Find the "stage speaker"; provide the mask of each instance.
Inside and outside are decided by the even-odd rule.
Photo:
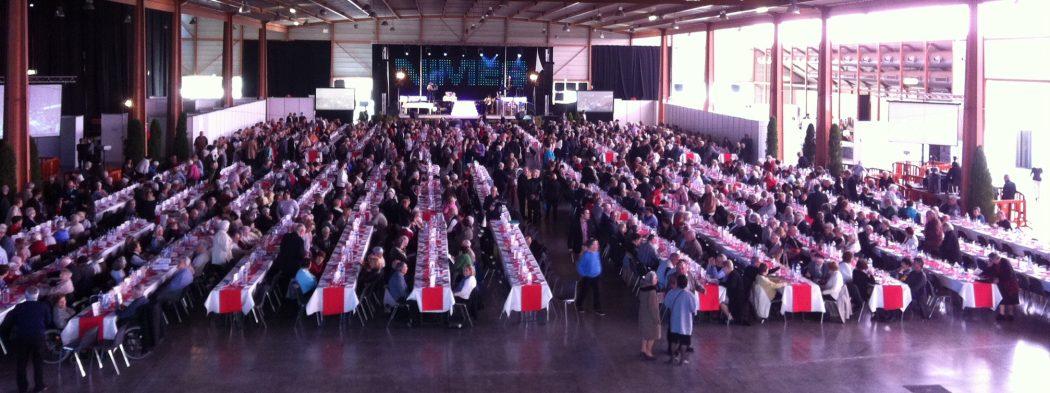
[[[345,81],[341,79],[336,79],[338,80],[334,80],[333,87],[336,88],[345,88]]]

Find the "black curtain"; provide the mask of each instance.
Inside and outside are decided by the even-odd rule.
[[[306,97],[314,94],[317,87],[329,87],[331,72],[331,41],[267,41],[268,87],[269,95],[275,97]]]
[[[268,92],[270,97],[306,97],[314,94],[316,88],[330,86],[331,64],[331,41],[273,41],[267,40]],[[245,97],[253,97],[258,95],[259,77],[258,79],[259,66],[258,62],[259,44],[258,40],[247,40],[243,43],[242,72],[242,91]]]
[[[658,99],[660,74],[660,47],[622,46],[592,46],[592,85],[594,90],[603,91],[613,91],[616,98],[625,99],[654,100]]]
[[[171,13],[147,9],[146,14],[146,57],[145,55],[147,74],[147,96],[156,97],[167,96],[169,69],[169,64],[171,60]]]
[[[83,10],[83,2],[70,0],[33,0],[34,6],[29,9],[29,66],[42,76],[76,76],[76,83],[63,85],[62,115],[84,115],[90,120],[98,117],[100,113],[115,113],[124,111],[123,101],[131,97],[132,23],[125,23],[133,7],[114,2],[100,1],[94,3],[95,10]],[[65,17],[56,17],[56,10],[61,4]],[[6,32],[2,41],[6,42]],[[7,8],[5,3],[0,8]]]
[[[259,64],[258,60],[259,54],[259,41],[246,39],[242,43],[242,93],[243,97],[258,97],[259,91]]]

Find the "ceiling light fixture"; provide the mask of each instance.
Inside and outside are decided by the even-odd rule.
[[[55,11],[55,17],[58,18],[65,18],[66,15],[62,6],[58,6]]]
[[[354,23],[353,26],[354,29],[358,29],[359,27],[358,23]]]
[[[788,13],[797,15],[801,13],[801,10],[796,0],[792,0],[792,1],[787,11]]]
[[[621,6],[622,7],[618,7],[616,14],[619,17],[621,17],[625,15],[625,12],[623,7]]]
[[[599,32],[599,37],[600,39],[604,39],[605,37],[605,33],[606,32],[603,31]]]
[[[649,22],[650,21],[655,21],[660,18],[657,15],[653,14],[649,14],[647,18]]]
[[[726,20],[728,19],[728,15],[726,11],[725,10],[721,10],[718,16],[719,19]]]
[[[297,10],[295,8],[291,7],[289,7],[288,10],[291,14],[296,14],[297,12]]]
[[[381,26],[387,26],[389,25],[388,21],[384,20],[381,22]]]
[[[131,24],[132,22],[132,17],[129,13],[124,19],[124,23],[127,24]]]
[[[190,25],[194,25],[197,24],[197,19],[196,17],[192,17],[189,22]]]
[[[248,5],[244,2],[242,2],[242,3],[238,8],[238,13],[243,14],[248,13],[249,9],[247,6]]]
[[[769,11],[769,7],[762,6],[755,9],[755,12],[760,14],[765,13],[766,13]]]

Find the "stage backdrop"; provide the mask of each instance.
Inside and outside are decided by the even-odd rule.
[[[426,95],[425,86],[433,81],[438,87],[435,98],[440,99],[446,91],[454,91],[460,100],[481,100],[488,96],[494,96],[505,87],[509,87],[511,95],[527,97],[532,103],[534,90],[539,112],[543,110],[545,99],[550,96],[552,88],[553,64],[552,49],[548,47],[489,46],[377,45],[373,45],[373,98],[377,104],[382,102],[382,94],[387,93],[387,108],[396,108],[398,95]],[[541,75],[535,88],[528,81],[529,71],[537,71]],[[398,70],[405,72],[406,78],[399,83],[394,76]]]

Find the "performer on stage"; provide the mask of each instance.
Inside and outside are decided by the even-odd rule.
[[[487,114],[493,114],[495,113],[496,101],[491,95],[488,95],[484,100],[484,112]]]
[[[435,101],[435,94],[438,89],[437,85],[433,82],[429,82],[426,87],[427,95],[427,99],[430,103]]]

